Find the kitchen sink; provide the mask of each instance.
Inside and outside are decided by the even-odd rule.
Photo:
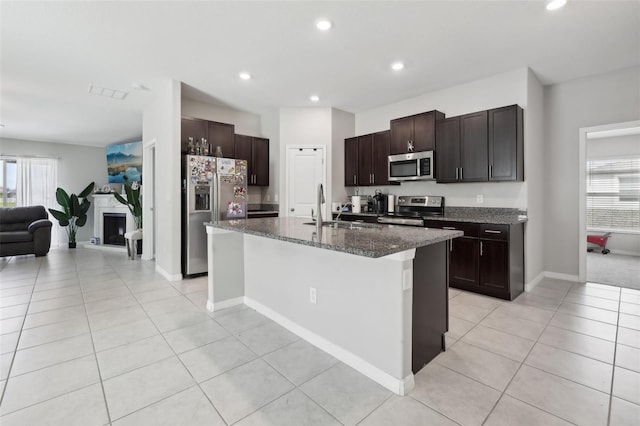
[[[343,229],[349,229],[356,230],[366,228],[381,228],[382,226],[378,224],[360,222],[348,221],[323,221],[323,227],[327,227]],[[315,226],[317,222],[305,222],[304,225],[311,225]]]

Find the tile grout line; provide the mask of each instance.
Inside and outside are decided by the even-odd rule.
[[[533,349],[539,341],[544,332],[548,327],[553,318],[553,315],[547,322],[544,328],[536,340],[527,353],[520,365],[511,378],[505,387],[502,391],[500,397],[496,401],[492,408],[483,421],[481,425],[484,425],[494,411],[498,404],[502,399],[506,393],[506,391],[512,383],[514,379],[522,368]],[[573,423],[569,420],[549,412],[541,408],[528,403],[525,401],[520,401],[522,402],[530,406],[532,406],[540,410],[553,416],[564,420]],[[566,297],[569,292],[567,292],[562,298],[561,303]],[[519,400],[519,399],[507,394],[508,396],[513,398]],[[557,308],[553,311],[554,315],[557,311]]]
[[[618,338],[620,315],[620,308],[622,295],[620,290],[618,304],[617,322],[616,327],[616,335],[614,345],[613,363],[612,368],[611,382],[609,394],[609,404],[607,416],[607,425],[610,425],[611,419],[612,410],[613,394],[614,382],[615,378],[616,362],[617,350]]]
[[[42,264],[42,259],[38,263],[38,267],[35,275],[33,283],[33,287],[30,295],[28,305],[22,320],[18,337],[15,348],[14,348],[11,361],[9,368],[7,372],[7,376],[3,386],[3,390],[0,396],[0,407],[3,404],[10,378],[11,378],[11,374],[17,353],[24,326],[28,312],[35,287],[35,283],[40,272]],[[12,257],[12,261],[16,258]]]

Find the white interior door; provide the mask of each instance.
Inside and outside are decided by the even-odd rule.
[[[324,163],[325,147],[307,146],[298,146],[296,147],[287,147],[287,214],[290,216],[311,217],[311,209],[316,209],[317,185],[321,182],[325,189],[325,196],[327,198]],[[323,205],[323,210],[322,214],[326,219],[326,209]]]

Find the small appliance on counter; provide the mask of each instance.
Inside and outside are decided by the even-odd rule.
[[[445,207],[444,197],[440,196],[397,196],[394,212],[388,212],[386,216],[382,216],[378,217],[378,223],[417,226],[424,227],[426,218],[442,217],[444,214],[444,205]]]
[[[386,194],[382,194],[380,190],[375,190],[375,194],[372,198],[372,213],[383,214],[387,213],[388,209],[388,197]]]
[[[390,194],[387,196],[388,212],[391,213],[395,212],[395,195],[391,194]]]

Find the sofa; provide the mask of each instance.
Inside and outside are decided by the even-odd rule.
[[[49,252],[51,240],[51,234],[52,222],[48,220],[48,214],[43,206],[26,206],[28,207],[0,208],[0,256],[6,256],[32,254],[39,256],[44,256]]]

